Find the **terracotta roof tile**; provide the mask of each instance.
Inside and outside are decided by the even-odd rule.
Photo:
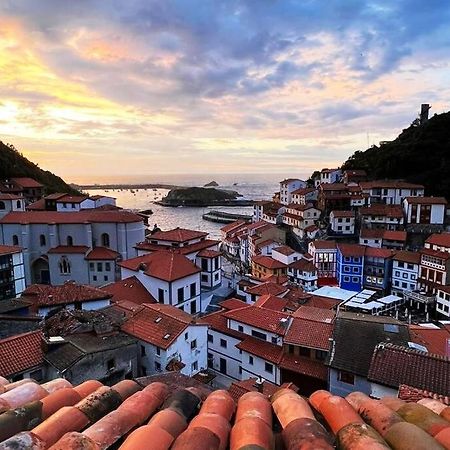
[[[197,255],[198,257],[209,258],[214,258],[218,257],[222,255],[222,253],[221,251],[206,249],[202,249]]]
[[[244,227],[247,225],[245,221],[241,220],[240,220],[233,222],[222,227],[220,229],[222,232],[227,233]]]
[[[283,354],[283,349],[282,347],[250,336],[246,336],[245,339],[235,346],[236,348],[266,360],[274,363],[279,364]]]
[[[89,249],[89,247],[85,246],[77,246],[59,245],[61,246],[54,247],[49,249],[48,252],[50,254],[85,254]]]
[[[318,322],[330,323],[334,322],[336,316],[336,312],[328,309],[325,309],[312,306],[301,306],[293,313],[293,317],[303,319],[312,320]]]
[[[293,317],[292,322],[287,333],[286,334],[284,340],[285,343],[305,347],[329,351],[330,343],[330,339],[332,335],[333,328],[333,324],[331,320],[329,322],[325,322]]]
[[[400,251],[397,251],[393,257],[393,260],[395,260],[409,263],[418,265],[419,263],[420,265],[420,259],[421,257],[419,252],[403,251],[404,250]]]
[[[270,282],[266,282],[247,288],[246,293],[250,294],[259,295],[265,295],[269,294],[274,295],[280,295],[286,292],[289,289],[285,286],[276,283]]]
[[[332,213],[334,217],[339,218],[351,218],[355,217],[355,212],[353,211],[333,210],[332,212],[331,210],[330,216]]]
[[[165,251],[159,251],[149,254],[148,254],[124,261],[118,264],[122,267],[135,272],[142,270],[145,275],[156,278],[169,282],[195,274],[201,271],[194,263],[185,256],[178,253]]]
[[[166,350],[189,325],[203,325],[200,323],[196,322],[194,318],[180,309],[170,305],[154,304],[145,304],[126,321],[122,326],[123,331],[139,339],[143,340]]]
[[[7,377],[13,374],[38,366],[43,363],[43,352],[41,346],[42,332],[39,330],[18,335],[7,338],[0,341],[0,376]]]
[[[303,258],[300,259],[289,264],[289,268],[307,272],[316,272],[317,270],[316,266],[310,261],[307,260]]]
[[[363,216],[383,216],[391,218],[395,218],[402,219],[403,217],[403,210],[401,205],[374,204],[370,205],[372,206],[360,208],[360,214]]]
[[[252,261],[255,263],[267,268],[274,269],[288,267],[283,263],[268,256],[258,255],[253,257]]]
[[[405,231],[385,230],[383,234],[383,239],[386,240],[405,241],[406,241],[407,237],[407,232]]]
[[[386,230],[380,229],[368,229],[362,228],[360,232],[360,237],[364,239],[382,239],[384,235],[385,231]]]
[[[310,243],[318,250],[323,249],[335,249],[336,247],[336,242],[331,240],[315,240]]]
[[[219,306],[227,310],[231,310],[244,307],[245,306],[247,306],[246,302],[243,301],[235,298],[230,298],[219,303]]]
[[[35,180],[31,178],[27,177],[15,177],[10,179],[18,185],[24,188],[42,188],[43,186],[42,184]]]
[[[86,256],[85,260],[115,260],[120,257],[119,253],[111,249],[104,247],[94,247]]]
[[[430,328],[418,325],[410,325],[409,328],[412,342],[425,346],[429,353],[437,354],[437,355],[450,357],[450,330],[443,328]]]
[[[373,181],[361,182],[359,184],[362,189],[383,188],[409,189],[424,189],[424,186],[420,184],[408,183],[408,182],[393,180],[377,180]]]
[[[381,248],[367,247],[365,251],[365,257],[378,258],[389,258],[394,256],[395,255],[395,251],[383,248]]]
[[[168,231],[158,231],[151,235],[151,239],[176,242],[181,243],[191,240],[202,238],[206,237],[209,233],[200,231],[180,228],[176,228]]]
[[[280,312],[284,311],[286,307],[289,302],[289,300],[269,294],[261,296],[253,305],[257,307],[270,309],[274,311],[278,311]]]
[[[118,302],[129,301],[136,304],[149,303],[157,303],[153,296],[149,293],[142,283],[134,276],[133,276],[102,287],[102,290],[112,295],[111,302]]]
[[[241,308],[232,310],[223,314],[226,318],[250,325],[268,331],[281,335],[286,333],[288,322],[290,314],[271,310],[266,308],[260,308],[252,305]]]
[[[298,373],[318,379],[327,380],[328,376],[328,370],[322,361],[315,360],[297,355],[291,354],[283,354],[282,358],[280,362],[280,367],[284,369]]]
[[[286,245],[282,245],[284,246],[277,247],[272,250],[287,256],[288,256],[296,253],[297,252],[290,247]]]
[[[446,232],[445,233],[437,234],[433,234],[426,240],[426,244],[427,243],[441,247],[449,247],[450,249],[450,233]]]
[[[365,254],[368,247],[362,245],[356,244],[338,244],[337,247],[343,256],[348,257],[363,257]]]
[[[447,200],[443,197],[406,197],[405,199],[407,200],[409,204],[422,205],[445,205],[447,204]]]
[[[0,245],[0,255],[2,255],[18,253],[22,252],[22,248],[18,246]]]
[[[224,311],[218,311],[202,316],[202,321],[210,326],[214,330],[227,335],[233,337],[237,339],[244,339],[246,335],[236,330],[234,330],[228,327],[228,320],[226,316]]]

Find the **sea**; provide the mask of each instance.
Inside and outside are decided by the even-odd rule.
[[[220,239],[220,228],[225,225],[202,219],[202,215],[211,210],[216,210],[251,215],[254,207],[165,207],[154,203],[167,195],[169,189],[149,189],[114,189],[105,190],[97,189],[87,191],[91,195],[105,195],[115,197],[117,205],[126,209],[137,210],[144,210],[151,209],[153,213],[149,220],[149,227],[153,228],[155,223],[161,230],[168,230],[178,227],[199,230],[208,232],[211,238]],[[241,194],[243,199],[258,200],[266,200],[271,199],[274,193],[279,190],[279,181],[287,177],[300,177],[299,173],[295,175],[274,174],[266,175],[259,174],[243,175],[224,174],[218,175],[209,175],[204,174],[187,176],[173,175],[158,178],[150,177],[136,181],[127,180],[126,182],[171,184],[181,186],[202,186],[214,180],[219,184],[218,189],[234,190]],[[118,179],[110,182],[120,182]]]

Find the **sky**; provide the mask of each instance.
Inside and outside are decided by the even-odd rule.
[[[446,0],[297,0],[117,0],[1,0],[0,5],[0,140],[13,144],[29,158],[70,181],[89,181],[177,174],[212,173],[303,174],[342,163],[353,152],[393,138],[417,116],[421,103],[431,103],[431,113],[447,112],[450,93],[450,3]]]

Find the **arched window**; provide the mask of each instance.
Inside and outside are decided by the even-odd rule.
[[[17,200],[16,207],[20,209],[22,207],[21,202],[20,200]]]
[[[12,237],[12,241],[13,245],[17,246],[18,244],[19,246],[19,240],[17,235],[13,235]]]
[[[103,233],[101,236],[101,240],[102,246],[107,247],[111,246],[110,245],[110,238],[108,233]]]
[[[46,239],[45,235],[41,234],[40,237],[40,244],[41,246],[45,246],[46,244]]]
[[[5,203],[2,201],[0,201],[0,210],[5,210],[6,208]]]
[[[66,256],[62,256],[59,263],[60,273],[63,274],[70,274],[71,272],[71,266],[69,261]]]
[[[69,235],[69,237],[68,235],[66,239],[67,245],[68,246],[73,246],[73,237]]]

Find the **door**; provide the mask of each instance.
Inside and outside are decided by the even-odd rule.
[[[224,374],[228,373],[227,372],[227,368],[226,359],[222,358],[220,358],[220,367],[219,371]]]
[[[50,284],[50,271],[48,270],[41,270],[41,283],[44,284]]]

